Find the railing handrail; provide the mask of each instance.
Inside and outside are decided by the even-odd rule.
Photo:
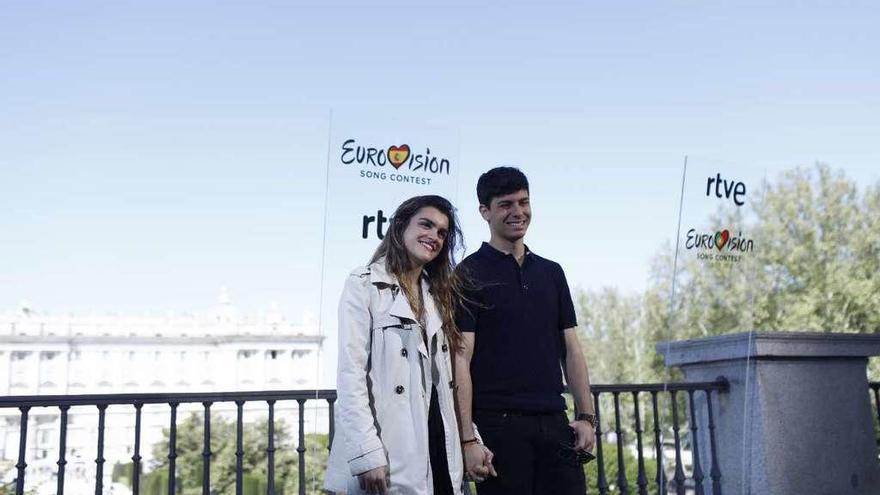
[[[337,391],[330,389],[320,389],[318,390],[291,390],[212,392],[170,393],[132,393],[110,394],[11,396],[0,397],[0,408],[79,406],[187,403],[253,401],[309,400],[314,399],[322,400],[335,399]]]
[[[722,392],[727,392],[729,389],[729,382],[723,378],[719,378],[718,380],[705,382],[681,382],[659,383],[625,384],[591,384],[591,391],[594,393],[612,393],[617,392],[621,393],[632,392],[653,392],[678,391],[701,391],[710,390]]]
[[[186,403],[252,401],[275,400],[306,400],[313,399],[324,400],[336,398],[336,389],[319,389],[317,390],[285,390],[214,392],[158,393],[129,393],[107,394],[6,396],[0,398],[0,408],[77,406],[92,405],[120,405]],[[682,391],[713,390],[725,393],[729,388],[728,382],[722,378],[716,381],[701,382],[646,383],[636,384],[594,384],[590,386],[593,393],[615,393]]]

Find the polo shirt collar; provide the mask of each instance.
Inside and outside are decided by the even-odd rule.
[[[494,247],[489,243],[484,241],[479,251],[480,252],[488,256],[492,257],[496,259],[506,259],[513,256],[512,254],[508,254],[501,251]],[[524,245],[524,257],[528,257],[528,255],[532,254],[530,250],[527,245]]]

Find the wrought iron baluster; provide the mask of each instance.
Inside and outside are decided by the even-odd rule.
[[[334,398],[327,399],[329,411],[329,430],[328,449],[329,451],[332,447],[335,431],[335,416],[334,407],[336,399]]]
[[[63,495],[64,489],[65,468],[67,463],[66,458],[66,441],[67,433],[68,411],[70,406],[66,405],[62,405],[60,408],[60,422],[59,445],[59,459],[57,462],[58,467],[57,478],[57,487],[56,491],[57,495]]]
[[[95,460],[96,465],[95,486],[95,491],[96,495],[102,495],[103,491],[103,469],[105,461],[104,454],[104,441],[106,404],[101,404],[97,406],[98,410],[98,428],[97,451],[97,456]]]
[[[678,412],[676,391],[672,389],[671,393],[673,430],[674,434],[675,450],[675,473],[674,478],[677,495],[685,495],[685,476],[681,456],[681,446],[680,442]]]
[[[651,391],[652,410],[653,416],[655,453],[656,459],[656,471],[655,480],[657,484],[658,492],[661,495],[666,493],[665,485],[666,481],[663,460],[663,455],[661,439],[661,432],[660,417],[658,413],[658,391]]]
[[[169,402],[170,410],[169,450],[169,453],[167,457],[169,462],[168,473],[168,495],[176,495],[176,460],[177,456],[176,447],[176,439],[177,428],[176,421],[178,402]]]
[[[236,495],[243,495],[243,457],[244,453],[243,446],[243,407],[244,401],[240,401],[235,401],[237,408],[236,435],[236,450],[235,454],[236,458],[236,474],[235,491]]]
[[[598,468],[597,479],[597,488],[600,495],[607,495],[609,488],[606,477],[604,461],[603,444],[602,440],[603,436],[601,425],[600,400],[599,401],[600,393],[596,391],[593,392],[594,402],[594,410],[596,418],[596,443]]]
[[[210,486],[210,465],[212,453],[211,448],[211,432],[210,408],[212,403],[208,401],[203,402],[204,412],[204,424],[203,431],[204,435],[203,440],[203,451],[202,455],[203,461],[203,472],[202,495],[211,495]]]
[[[625,462],[623,452],[625,440],[620,421],[619,392],[613,392],[613,398],[615,422],[615,431],[617,447],[617,479],[618,489],[622,495],[629,495],[628,482],[626,477]]]
[[[275,446],[274,439],[275,435],[274,430],[274,400],[268,400],[268,421],[267,464],[267,495],[274,495],[275,491],[275,477],[274,473],[275,467]]]
[[[698,438],[698,426],[694,403],[694,390],[687,390],[690,413],[690,419],[689,417],[692,445],[693,469],[693,479],[694,479],[696,495],[704,495],[705,492],[703,484],[704,476],[701,465]]]
[[[306,450],[305,445],[304,418],[304,411],[305,399],[298,399],[298,411],[299,415],[298,420],[298,448],[297,446],[298,457],[299,495],[306,495],[305,457]]]
[[[710,471],[710,476],[712,480],[712,491],[713,495],[721,495],[721,474],[717,456],[714,419],[712,405],[712,392],[709,388],[705,390],[706,395],[710,444],[712,463]]]
[[[135,403],[134,405],[136,413],[135,420],[135,428],[134,451],[132,458],[132,487],[133,495],[139,495],[140,485],[141,463],[142,458],[140,454],[141,426],[141,416],[143,404],[141,403]]]
[[[18,457],[18,461],[15,467],[17,468],[16,487],[16,495],[24,495],[25,472],[27,465],[25,461],[26,455],[27,432],[28,426],[28,414],[30,407],[26,406],[18,408],[21,412],[20,419],[19,455]]]
[[[637,443],[637,459],[638,469],[637,482],[639,495],[647,495],[647,489],[648,481],[646,476],[643,449],[643,440],[642,436],[643,432],[640,414],[639,395],[639,391],[632,392],[635,420],[635,428]]]

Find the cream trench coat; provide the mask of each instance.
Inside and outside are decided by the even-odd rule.
[[[337,381],[338,398],[335,404],[335,431],[325,479],[325,488],[330,491],[363,494],[356,475],[387,464],[390,472],[390,493],[397,495],[433,495],[433,485],[428,449],[428,417],[433,358],[440,375],[437,386],[438,400],[445,431],[446,452],[452,484],[456,495],[462,494],[463,460],[453,400],[451,349],[441,328],[441,319],[430,293],[430,285],[424,275],[421,280],[425,306],[426,334],[432,353],[421,338],[421,328],[395,276],[387,272],[383,259],[354,271],[347,278],[339,305],[338,328],[339,347]]]

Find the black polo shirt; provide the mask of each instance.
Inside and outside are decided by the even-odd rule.
[[[576,316],[569,288],[561,266],[526,250],[523,265],[519,265],[513,255],[505,254],[484,242],[480,249],[463,260],[459,267],[472,281],[475,289],[468,292],[468,301],[459,306],[457,313],[457,324],[462,332],[475,332],[474,351],[471,366],[474,410],[565,411],[561,362],[565,352],[563,330],[576,326]]]

